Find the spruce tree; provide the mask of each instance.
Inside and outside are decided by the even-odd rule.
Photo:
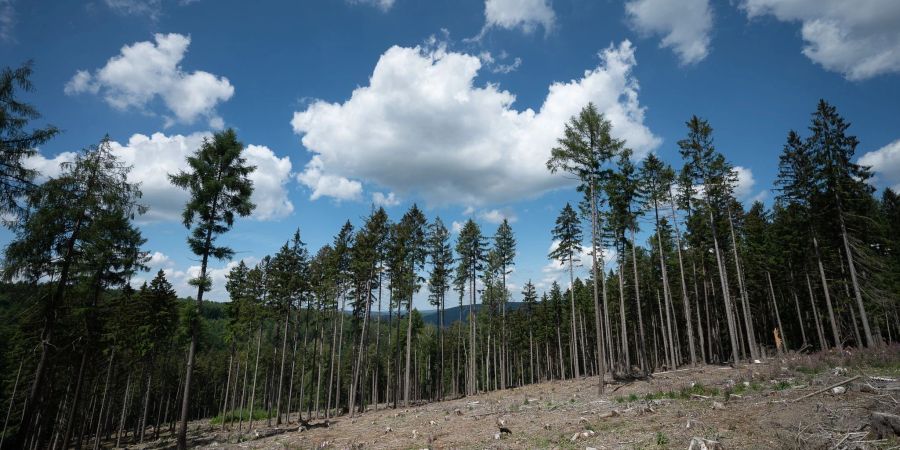
[[[27,129],[29,121],[38,119],[42,116],[33,106],[17,98],[18,90],[29,92],[34,88],[30,80],[32,73],[32,62],[30,61],[15,69],[7,67],[0,72],[0,217],[22,213],[22,207],[19,203],[33,186],[33,181],[37,173],[24,165],[25,160],[37,153],[37,148],[51,139],[59,133],[58,129],[51,125],[29,130]]]
[[[256,206],[249,200],[253,190],[252,182],[248,177],[256,168],[248,165],[242,155],[243,144],[239,142],[233,129],[227,129],[206,139],[198,150],[186,159],[190,169],[168,176],[173,184],[189,192],[190,198],[182,214],[183,224],[188,228],[194,227],[187,241],[192,252],[201,258],[200,275],[190,282],[197,287],[196,309],[198,316],[202,309],[203,294],[211,289],[211,280],[208,275],[207,268],[210,257],[220,260],[229,259],[234,253],[231,248],[216,243],[217,238],[231,229],[236,216],[248,216]],[[187,448],[186,436],[190,401],[191,384],[198,341],[199,324],[193,324],[186,368],[180,423],[177,439],[177,445],[180,450]]]
[[[558,246],[550,252],[549,257],[557,260],[561,263],[567,265],[570,279],[570,315],[571,321],[569,347],[573,378],[581,376],[578,354],[578,345],[576,337],[576,326],[575,322],[576,312],[574,294],[574,273],[575,259],[582,253],[582,233],[580,224],[577,214],[568,202],[558,217],[552,233],[553,239],[558,242]]]

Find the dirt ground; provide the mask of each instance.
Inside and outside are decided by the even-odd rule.
[[[869,424],[872,412],[900,413],[900,351],[893,349],[882,356],[868,355],[874,366],[854,361],[849,354],[792,355],[737,367],[705,366],[655,374],[648,379],[622,383],[607,381],[606,394],[597,396],[597,377],[544,383],[408,408],[369,411],[354,418],[337,417],[324,426],[299,431],[297,425],[257,429],[241,436],[213,430],[205,423],[192,424],[194,445],[205,449],[398,448],[404,449],[485,448],[576,448],[615,449],[688,448],[695,437],[717,442],[724,448],[770,449],[791,448],[900,448],[900,440],[893,436],[880,440]],[[845,392],[826,391],[801,400],[803,396],[857,376],[855,380],[844,385]],[[500,425],[511,432],[500,434]],[[277,433],[263,438],[256,435]]]

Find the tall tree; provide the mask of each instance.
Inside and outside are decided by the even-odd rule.
[[[837,215],[844,255],[847,259],[856,304],[863,326],[867,346],[875,345],[866,309],[864,304],[854,257],[855,249],[852,244],[847,225],[848,206],[858,203],[859,199],[870,195],[872,189],[865,183],[872,175],[868,168],[852,162],[859,140],[846,132],[851,125],[841,117],[834,106],[820,99],[810,127],[811,134],[806,144],[817,167],[815,181],[827,203]]]
[[[571,321],[569,347],[573,377],[578,378],[581,374],[578,355],[578,345],[576,337],[577,330],[575,320],[576,314],[574,291],[574,273],[575,259],[582,253],[582,231],[577,214],[568,202],[556,220],[556,224],[552,232],[553,238],[559,244],[550,252],[549,257],[555,259],[568,266],[568,270],[570,277],[570,315]]]
[[[690,184],[688,188],[692,191],[696,190],[698,186],[702,186],[702,201],[707,215],[709,230],[712,239],[719,277],[719,282],[726,312],[726,321],[730,338],[731,358],[735,364],[739,359],[737,330],[725,265],[719,243],[714,211],[715,191],[709,188],[717,185],[713,168],[714,161],[721,156],[716,152],[712,135],[713,129],[707,121],[695,116],[686,123],[688,130],[688,136],[678,142],[681,155],[686,162],[683,171]],[[693,191],[687,197],[693,197]]]
[[[185,207],[182,217],[184,226],[193,229],[187,241],[192,252],[201,258],[200,275],[190,282],[197,287],[196,309],[199,316],[202,306],[203,294],[211,289],[211,281],[206,270],[210,257],[220,260],[229,259],[234,253],[231,248],[216,243],[217,238],[232,228],[236,216],[248,216],[256,206],[249,200],[253,190],[252,182],[248,177],[256,168],[247,164],[242,156],[243,144],[239,142],[233,129],[227,129],[206,139],[198,150],[186,159],[190,169],[169,176],[171,183],[190,192],[190,198]],[[182,400],[180,425],[177,438],[177,447],[184,450],[187,446],[186,437],[190,398],[191,383],[198,340],[198,323],[192,325]]]
[[[469,313],[468,317],[469,333],[469,340],[466,382],[466,395],[473,395],[477,392],[476,377],[475,336],[476,329],[475,320],[476,289],[477,273],[483,269],[486,250],[486,246],[479,226],[470,218],[464,225],[458,236],[455,250],[458,257],[458,261],[455,280],[455,284],[462,288],[467,288],[469,292]]]
[[[429,228],[428,243],[428,255],[431,266],[431,270],[428,284],[431,304],[438,308],[438,337],[440,354],[439,359],[439,398],[442,399],[445,394],[444,386],[445,372],[444,368],[445,356],[445,346],[443,334],[444,326],[445,294],[450,288],[454,257],[450,243],[450,232],[438,216]]]
[[[601,186],[610,173],[602,166],[624,147],[624,141],[611,137],[612,125],[596,108],[592,103],[588,103],[577,116],[573,116],[565,126],[564,135],[558,139],[558,146],[551,149],[551,157],[547,162],[547,168],[553,173],[560,171],[574,175],[582,182],[580,187],[589,198],[589,207],[592,225],[592,271],[595,324],[598,358],[600,362],[598,389],[599,394],[604,393],[605,356],[601,326],[598,287],[597,283],[600,278],[598,259],[602,261],[600,234],[597,197]],[[603,293],[605,299],[606,292],[604,288]]]
[[[61,164],[62,173],[29,193],[27,201],[29,214],[15,229],[16,236],[5,251],[4,276],[7,280],[15,278],[37,283],[42,279],[52,280],[52,291],[39,306],[42,311],[41,350],[18,430],[11,441],[12,448],[20,448],[32,434],[36,415],[45,406],[41,400],[58,319],[58,313],[84,265],[94,266],[96,276],[114,275],[115,283],[100,284],[100,288],[118,284],[142,262],[143,255],[136,248],[143,242],[138,231],[130,227],[129,220],[146,209],[138,204],[140,189],[126,179],[131,168],[119,162],[106,137],[99,145],[90,147],[78,154],[73,162]],[[121,252],[114,260],[109,252]],[[39,446],[42,436],[38,435],[34,441]],[[109,230],[110,224],[123,228]],[[47,414],[39,414],[42,421]]]
[[[502,320],[501,324],[502,342],[500,357],[500,379],[501,389],[506,389],[507,385],[508,347],[508,339],[506,319],[507,311],[507,283],[506,278],[515,262],[516,246],[516,241],[512,229],[507,218],[504,218],[502,223],[500,224],[494,237],[494,250],[498,259],[499,268],[501,273],[502,291]]]

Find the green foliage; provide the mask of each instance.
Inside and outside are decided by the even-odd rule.
[[[17,89],[28,93],[34,89],[30,79],[32,74],[32,62],[29,61],[15,69],[7,67],[0,72],[0,217],[9,214],[18,214],[23,212],[18,199],[27,196],[33,186],[32,182],[37,174],[35,170],[26,167],[25,160],[37,153],[37,148],[51,139],[59,133],[58,129],[51,125],[27,131],[29,122],[41,118],[40,113],[31,105],[19,99]]]

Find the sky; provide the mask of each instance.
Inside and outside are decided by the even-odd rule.
[[[59,173],[59,164],[109,134],[115,152],[133,168],[129,178],[141,185],[149,212],[137,220],[147,240],[151,271],[134,277],[138,284],[162,268],[182,296],[196,294],[187,281],[199,273],[199,259],[186,248],[187,231],[178,218],[188,195],[168,183],[166,175],[186,167],[184,160],[209,134],[227,127],[235,128],[253,172],[255,212],[221,239],[236,251],[235,260],[212,262],[213,300],[226,301],[225,275],[240,259],[252,264],[273,253],[299,229],[312,254],[331,240],[347,219],[358,227],[374,205],[384,207],[395,221],[414,203],[455,229],[472,217],[490,237],[503,217],[510,220],[519,245],[510,287],[516,300],[529,279],[543,292],[555,280],[568,284],[567,272],[547,258],[554,220],[565,203],[579,201],[572,178],[547,172],[545,163],[568,118],[592,101],[639,159],[652,152],[680,168],[677,141],[686,135],[685,123],[694,113],[712,123],[716,146],[739,171],[738,198],[748,205],[757,199],[771,205],[778,158],[789,129],[804,133],[820,97],[836,106],[860,141],[858,161],[873,167],[877,189],[900,186],[900,3],[895,0],[680,0],[308,0],[296,2],[254,2],[219,0],[110,0],[83,2],[0,0],[0,60],[5,67],[33,60],[35,90],[22,96],[44,115],[33,125],[54,124],[63,131],[27,162],[47,177]],[[6,246],[14,235],[0,228],[0,245]],[[642,237],[653,227],[645,216]],[[429,309],[422,294],[414,305]]]

